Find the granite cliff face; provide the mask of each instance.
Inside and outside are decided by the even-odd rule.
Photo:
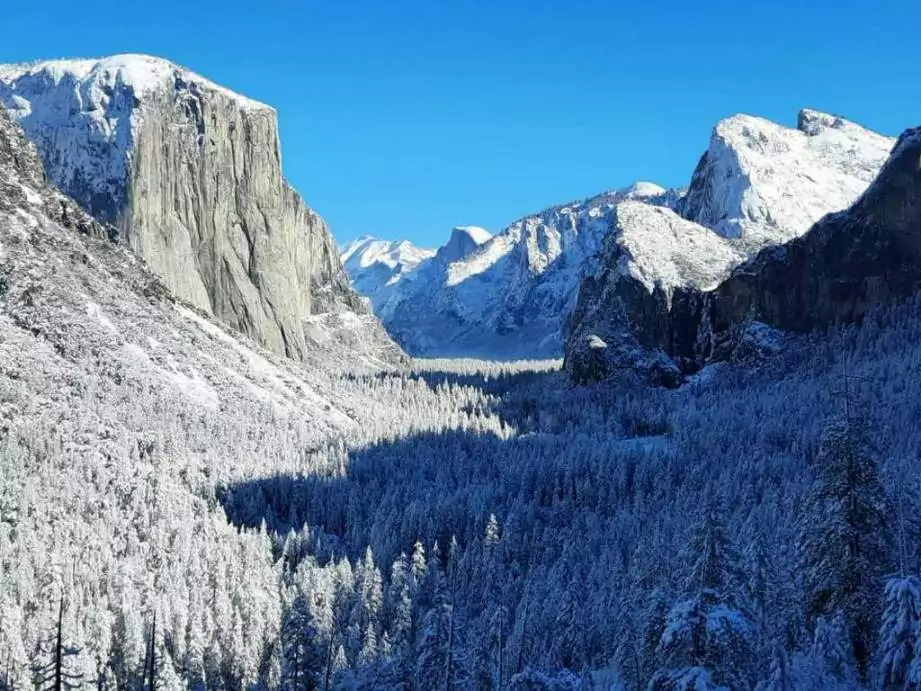
[[[50,62],[0,67],[0,101],[37,146],[52,180],[96,218],[116,228],[124,242],[139,254],[173,294],[214,316],[276,352],[302,361],[310,340],[345,337],[391,361],[400,354],[350,286],[328,228],[287,183],[282,174],[276,114],[272,108],[233,93],[166,61],[144,56],[119,56],[100,60]]]
[[[745,288],[740,278],[766,257],[783,255],[823,215],[845,208],[861,195],[882,165],[894,141],[837,117],[805,109],[799,116],[797,129],[788,129],[762,119],[739,114],[718,123],[686,193],[673,207],[684,223],[661,219],[646,213],[639,222],[657,243],[634,246],[619,212],[596,262],[585,271],[565,343],[565,366],[578,383],[602,379],[619,370],[633,370],[658,383],[675,384],[714,357],[728,357],[726,339],[735,343],[765,337],[752,305],[762,293],[769,302],[790,300],[785,294],[768,297],[765,284],[776,280],[777,291],[784,291],[784,274],[796,268],[776,268],[776,275]],[[645,282],[635,280],[637,262],[652,267]],[[725,303],[746,303],[744,320]],[[728,294],[715,302],[731,273],[734,283]],[[823,268],[812,266],[801,270],[814,272],[812,280],[822,280]],[[764,318],[765,323],[788,329],[783,320]],[[818,323],[804,313],[804,323]]]

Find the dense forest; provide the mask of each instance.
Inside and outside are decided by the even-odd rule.
[[[197,689],[653,689],[921,689],[921,604],[918,464],[921,432],[921,299],[842,332],[786,340],[781,350],[707,368],[678,390],[655,389],[627,378],[588,388],[573,387],[554,363],[419,362],[413,372],[327,375],[339,392],[368,404],[351,412],[360,424],[341,434],[321,434],[271,406],[211,409],[130,376],[110,376],[62,389],[60,406],[44,406],[12,377],[0,376],[0,688]]]

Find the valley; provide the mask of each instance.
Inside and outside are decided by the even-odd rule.
[[[921,486],[917,469],[921,441],[921,136],[916,128],[891,139],[834,116],[804,109],[794,129],[742,114],[719,121],[686,189],[639,183],[526,216],[495,235],[475,226],[458,226],[438,251],[364,237],[338,252],[328,226],[283,177],[275,111],[158,57],[124,55],[96,60],[47,61],[0,68],[0,691],[29,688],[305,690],[648,691],[915,688],[921,678]]]

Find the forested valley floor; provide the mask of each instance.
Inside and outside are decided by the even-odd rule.
[[[67,684],[99,688],[476,689],[919,688],[921,674],[921,590],[918,580],[921,383],[921,300],[843,332],[785,341],[778,351],[708,368],[677,390],[624,381],[586,388],[571,386],[557,363],[419,362],[411,372],[316,375],[347,409],[350,424],[317,428],[272,406],[207,406],[128,376],[85,379],[48,401],[36,400],[20,376],[0,375],[0,689],[29,688],[60,660]]]

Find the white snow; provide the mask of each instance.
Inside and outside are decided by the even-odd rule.
[[[194,82],[204,88],[219,92],[236,100],[243,106],[256,109],[271,109],[270,106],[236,93],[186,69],[164,59],[144,54],[121,54],[93,59],[65,59],[43,60],[24,63],[0,65],[0,82],[12,84],[27,76],[49,79],[55,87],[66,86],[80,92],[81,98],[89,93],[91,102],[104,97],[103,88],[119,83],[131,88],[135,97],[141,100],[160,90],[173,87],[177,75],[187,82]],[[22,107],[27,107],[28,100],[20,97]]]
[[[876,175],[893,147],[894,139],[877,134],[841,118],[807,109],[800,113],[800,129],[791,129],[757,117],[739,114],[721,121],[715,128],[707,154],[708,183],[703,193],[707,200],[701,211],[692,215],[692,220],[712,228],[726,237],[746,239],[754,247],[783,242],[803,234],[826,213],[845,208],[855,201]]]
[[[93,302],[87,302],[87,314],[95,319],[100,324],[112,333],[117,335],[119,333],[118,329],[108,317],[103,312],[99,305]]]
[[[709,229],[684,219],[672,210],[634,201],[625,201],[616,206],[616,224],[613,239],[628,251],[621,256],[624,270],[642,282],[651,293],[657,284],[668,291],[678,286],[693,286],[703,290],[712,289],[727,276],[730,270],[747,258],[741,248]]]
[[[0,66],[0,103],[22,127],[43,154],[48,174],[58,187],[67,190],[83,190],[87,199],[111,200],[115,207],[124,191],[138,126],[155,96],[171,94],[195,84],[200,90],[218,92],[230,98],[243,110],[270,109],[265,105],[232,92],[165,60],[143,55],[118,55],[101,59],[55,60]]]

